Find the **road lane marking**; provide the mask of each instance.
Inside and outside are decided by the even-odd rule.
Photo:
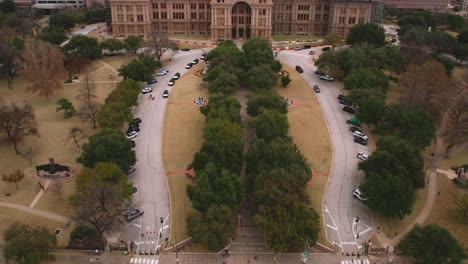
[[[357,243],[355,242],[341,242],[341,244],[350,244],[348,245],[356,244],[357,246]]]
[[[336,231],[337,231],[337,228],[332,226],[328,224],[326,226]]]

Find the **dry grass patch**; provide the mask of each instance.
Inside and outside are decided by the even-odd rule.
[[[287,65],[283,65],[283,69],[289,72],[292,81],[287,88],[279,87],[276,89],[281,96],[288,98],[294,102],[293,106],[289,108],[288,117],[289,127],[289,135],[292,136],[294,144],[296,144],[306,159],[308,164],[314,172],[314,177],[307,187],[306,190],[311,198],[312,205],[321,216],[321,223],[323,223],[322,208],[322,202],[331,165],[332,155],[332,148],[329,134],[326,123],[317,98],[314,92],[296,71]],[[325,231],[322,227],[320,234],[319,241],[325,242]]]
[[[455,195],[467,194],[468,190],[460,188],[444,175],[439,173],[437,176],[437,193],[434,205],[430,214],[425,224],[437,224],[449,230],[453,236],[457,238],[462,245],[468,245],[468,236],[465,234],[468,227],[468,221],[463,219],[461,215],[457,213],[456,208],[453,202]]]
[[[3,232],[0,232],[0,241],[4,240],[4,232],[12,223],[18,222],[32,226],[39,226],[48,228],[52,233],[58,228],[62,230],[59,236],[57,236],[57,245],[62,246],[66,246],[68,242],[70,233],[74,227],[72,226],[67,227],[67,225],[63,223],[56,222],[52,220],[33,215],[28,213],[13,209],[9,208],[0,207],[0,230]]]
[[[137,58],[137,55],[130,54],[126,54],[124,55],[104,56],[99,59],[106,63],[110,65],[112,67],[117,70],[118,69],[123,65],[126,64],[128,64],[132,59]]]
[[[169,184],[171,199],[171,221],[172,233],[171,242],[177,235],[177,240],[181,241],[187,238],[185,220],[188,214],[193,211],[191,204],[186,193],[186,186],[191,182],[185,177],[184,172],[188,164],[192,162],[194,155],[201,147],[203,140],[203,130],[205,123],[205,119],[198,107],[193,104],[193,100],[200,96],[208,98],[208,92],[202,83],[202,78],[195,75],[194,73],[203,69],[205,63],[199,63],[177,81],[170,95],[165,115],[163,139],[163,160]]]

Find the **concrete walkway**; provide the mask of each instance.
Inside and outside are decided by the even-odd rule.
[[[36,209],[26,206],[15,204],[7,202],[0,201],[0,206],[1,206],[18,210],[32,214],[49,219],[55,221],[67,224],[71,221],[67,217],[61,216],[53,213],[40,210]]]

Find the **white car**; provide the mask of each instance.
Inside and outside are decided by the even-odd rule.
[[[358,152],[357,157],[358,159],[364,161],[368,160],[369,156],[369,155],[362,152]]]
[[[316,51],[313,50],[309,52],[309,55],[313,55],[316,54]]]
[[[170,81],[169,79],[168,86],[173,86],[175,83],[175,79],[171,79]]]
[[[157,76],[162,76],[167,74],[168,72],[169,74],[169,70],[167,69],[161,69],[157,74]]]
[[[293,49],[296,51],[304,50],[303,49],[303,47],[297,47]]]
[[[148,86],[149,87],[146,87],[142,89],[142,93],[145,94],[149,93],[153,91],[152,87]]]
[[[128,174],[133,173],[135,170],[136,172],[136,167],[134,166],[130,166],[128,172]]]
[[[138,133],[134,131],[130,131],[130,132],[126,134],[127,139],[133,139],[137,137],[138,135]]]
[[[322,75],[321,74],[320,79],[328,81],[334,81],[333,77],[332,77],[328,75]]]
[[[367,134],[366,136],[363,132],[359,131],[354,131],[353,134],[354,137],[358,137],[363,139],[366,140],[368,139]]]
[[[169,96],[169,91],[168,90],[164,90],[162,96],[164,98],[168,98]]]
[[[354,189],[352,194],[353,194],[354,197],[361,201],[365,201],[369,199],[362,196],[363,195],[359,188],[355,188],[357,189]]]

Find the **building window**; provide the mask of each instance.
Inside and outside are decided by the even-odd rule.
[[[364,23],[365,19],[364,17],[359,17],[358,20],[359,25],[360,24]]]
[[[223,26],[225,23],[224,22],[224,18],[218,18],[217,21],[217,25]]]
[[[158,9],[158,4],[157,3],[153,3],[153,5],[152,3],[153,9]]]
[[[126,6],[126,11],[129,12],[133,12],[133,6],[126,5],[128,6]]]
[[[190,6],[192,10],[196,9],[197,4],[192,3]]]
[[[127,15],[126,23],[127,22],[134,22],[134,18],[133,15]]]
[[[123,6],[122,5],[118,5],[117,4],[116,9],[118,12],[122,12],[123,10]]]
[[[329,15],[328,14],[324,14],[323,16],[323,20],[326,21],[329,19]]]
[[[317,5],[316,8],[317,11],[321,11],[322,10],[322,6],[321,5]]]
[[[142,22],[143,20],[143,15],[137,15],[137,21]]]
[[[199,4],[199,9],[205,9],[205,5],[203,4]]]
[[[191,19],[196,19],[196,12],[192,12],[191,15]]]
[[[198,16],[199,19],[205,19],[205,13],[199,13]]]
[[[339,17],[339,24],[345,24],[345,17]]]
[[[162,12],[161,15],[161,19],[167,19],[167,13],[166,12]]]
[[[356,24],[356,18],[354,17],[349,17],[348,22],[348,24]]]
[[[153,12],[153,18],[155,19],[159,19],[158,13],[157,12]]]
[[[167,7],[165,3],[161,3],[161,9],[166,9]]]
[[[266,15],[266,9],[259,9],[259,15]],[[242,14],[244,12],[240,13]],[[243,12],[243,9],[241,9],[242,10]]]
[[[139,5],[136,6],[136,11],[139,12],[143,12],[143,6]]]
[[[321,14],[315,14],[315,20],[321,20]]]
[[[122,14],[117,14],[117,21],[119,22],[123,22],[124,20],[124,15]]]
[[[224,9],[217,9],[216,12],[217,15],[220,16],[224,16]]]
[[[184,13],[182,12],[176,12],[178,13],[173,13],[173,19],[184,19]]]

